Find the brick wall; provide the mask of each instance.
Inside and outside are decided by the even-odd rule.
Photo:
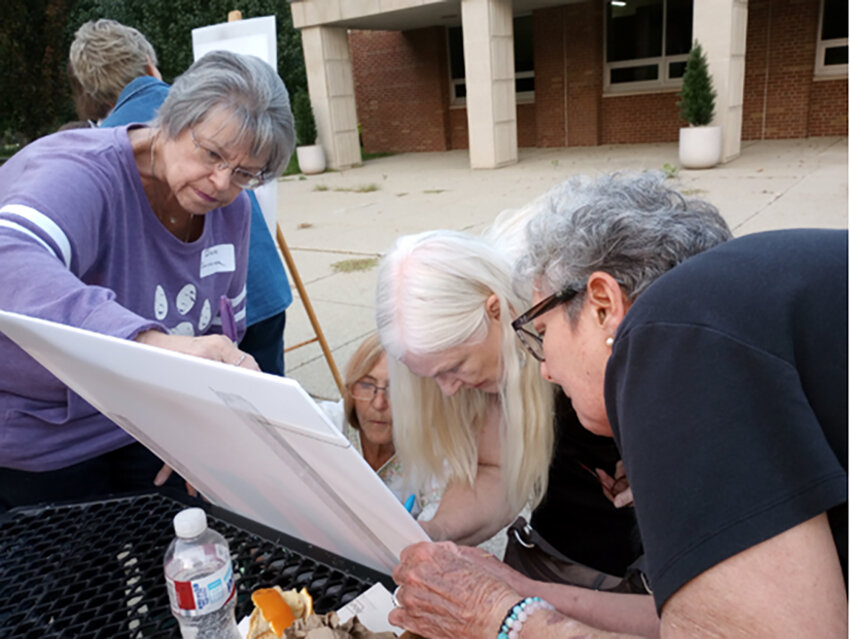
[[[360,124],[364,152],[441,151],[449,149],[448,72],[444,29],[437,27],[402,32],[384,31],[353,31],[348,34],[353,69],[358,120]]]
[[[452,108],[450,111],[450,149],[468,149],[469,145],[468,134],[468,125],[467,112],[466,108]]]
[[[767,57],[769,38],[768,28],[769,22],[768,17],[770,0],[750,0],[748,7],[744,88],[742,110],[742,140],[761,139],[764,122],[765,86],[768,77]]]
[[[847,134],[847,78],[824,81],[814,81],[814,66],[820,5],[819,0],[749,0],[742,136],[744,140],[761,139],[775,139]]]
[[[848,81],[846,77],[841,79],[816,81],[812,83],[811,99],[809,113],[808,136],[826,136],[847,135],[848,129]]]
[[[536,112],[534,103],[517,104],[517,137],[518,147],[536,147],[537,135]],[[469,148],[468,131],[468,113],[465,107],[450,108],[450,120],[449,145],[451,149],[465,149]]]
[[[602,125],[601,144],[628,144],[677,141],[679,129],[687,125],[678,116],[677,93],[667,93],[642,94],[623,96],[607,96],[602,101]]]
[[[533,147],[537,146],[537,134],[536,107],[534,103],[523,103],[517,105],[517,137],[518,147]]]
[[[535,101],[517,106],[518,146],[556,147],[624,143],[676,142],[682,122],[678,117],[677,92],[603,96],[603,2],[587,0],[533,12],[533,34],[535,45]],[[448,52],[443,27],[431,27],[407,32],[352,31],[349,36],[355,82],[357,109],[365,151],[434,151],[468,148],[467,110],[463,108],[449,108]],[[749,0],[742,137],[746,140],[847,134],[847,78],[813,81],[819,0]]]
[[[536,147],[563,147],[567,144],[566,123],[564,114],[566,94],[565,82],[566,72],[564,55],[553,55],[565,49],[563,7],[534,11],[532,21],[534,48],[536,128],[537,132]]]
[[[576,146],[599,145],[603,139],[604,113],[602,109],[603,71],[603,3],[592,1],[563,7],[566,50],[566,69],[568,88],[566,121],[568,146]]]

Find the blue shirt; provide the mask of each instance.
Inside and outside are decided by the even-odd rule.
[[[284,267],[253,191],[246,191],[251,203],[250,251],[247,278],[247,298],[246,321],[249,326],[279,314],[291,304],[292,294]],[[151,76],[142,76],[133,80],[123,89],[111,113],[101,123],[101,127],[113,127],[136,122],[143,123],[151,121],[169,92],[170,85]]]

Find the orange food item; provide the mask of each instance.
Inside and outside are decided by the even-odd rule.
[[[271,588],[258,589],[252,593],[252,598],[255,608],[251,615],[248,635],[248,639],[272,639],[282,637],[284,632],[296,619],[305,618],[313,614],[313,605],[312,598],[304,587],[299,591],[292,589],[284,592],[278,585]]]
[[[290,626],[295,619],[295,617],[290,607],[283,599],[280,592],[274,588],[259,589],[252,594],[252,602],[260,611],[263,617],[277,637],[281,637],[284,630]]]

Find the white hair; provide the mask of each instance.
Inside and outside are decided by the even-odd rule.
[[[527,361],[526,354],[510,326],[511,318],[530,302],[516,294],[511,287],[511,265],[492,244],[482,238],[456,231],[432,231],[400,237],[381,263],[378,274],[376,312],[379,334],[388,354],[388,367],[393,389],[393,419],[397,454],[419,484],[436,475],[440,480],[473,482],[477,471],[477,441],[487,410],[487,394],[477,389],[461,389],[452,396],[444,396],[434,379],[418,377],[399,361],[406,354],[434,354],[462,344],[476,344],[486,339],[489,321],[501,322],[499,401],[501,409],[499,429],[503,485],[508,503],[517,512],[530,501],[536,505],[545,493],[554,436],[551,386],[541,378],[537,367]],[[491,319],[484,306],[492,293],[499,299],[499,320]]]

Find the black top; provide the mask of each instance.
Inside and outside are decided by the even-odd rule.
[[[605,391],[607,412],[631,482],[650,580],[659,611],[667,599],[689,580],[727,558],[827,511],[846,578],[847,558],[847,336],[847,232],[820,230],[790,230],[756,234],[736,239],[689,259],[660,278],[637,299],[619,328],[606,372]]]
[[[613,439],[593,434],[582,427],[568,399],[559,391],[556,403],[556,445],[550,470],[548,489],[544,499],[532,515],[531,524],[546,540],[569,558],[606,573],[622,576],[627,568],[641,553],[633,507],[615,508],[603,493],[600,483],[591,471],[600,467],[613,476],[615,465],[620,456]]]

